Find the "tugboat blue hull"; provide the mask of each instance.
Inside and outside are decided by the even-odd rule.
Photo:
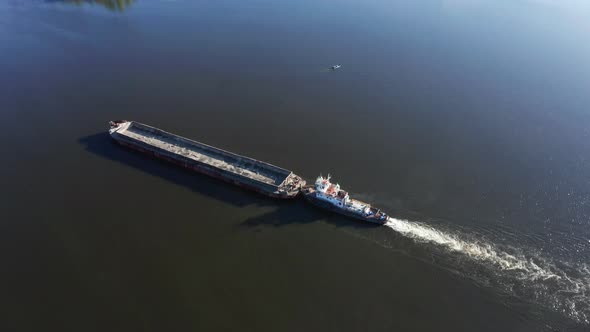
[[[365,222],[377,225],[382,225],[386,223],[388,219],[387,216],[383,219],[376,218],[372,216],[366,216],[362,215],[349,211],[337,207],[332,204],[321,199],[316,197],[315,191],[304,187],[302,191],[304,199],[312,204],[321,208],[326,209],[339,214]]]

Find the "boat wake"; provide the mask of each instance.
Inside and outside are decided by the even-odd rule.
[[[483,284],[501,287],[507,294],[514,295],[523,300],[536,303],[574,319],[577,323],[590,324],[590,269],[586,263],[575,264],[545,258],[538,251],[493,244],[482,236],[475,237],[455,231],[441,231],[429,225],[422,223],[390,218],[385,225],[397,232],[417,242],[428,243],[434,245],[448,254],[440,262],[456,272],[471,278]]]

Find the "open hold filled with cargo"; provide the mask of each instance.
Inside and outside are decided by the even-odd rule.
[[[176,135],[141,123],[130,121],[116,121],[111,123],[110,134],[118,143],[166,160],[170,161],[190,169],[213,176],[238,185],[252,189],[270,196],[288,198],[296,196],[305,182],[301,178],[290,171],[270,164],[247,157],[239,155]]]

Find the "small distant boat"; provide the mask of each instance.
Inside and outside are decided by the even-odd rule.
[[[338,65],[334,65],[330,67],[333,71],[334,70],[341,68],[341,65],[337,64]]]
[[[302,188],[303,197],[312,204],[332,211],[340,214],[360,220],[381,225],[385,224],[389,218],[387,214],[367,203],[350,198],[348,193],[340,188],[340,184],[334,184],[330,182],[330,175],[326,178],[319,176],[316,180],[315,185],[309,185]]]

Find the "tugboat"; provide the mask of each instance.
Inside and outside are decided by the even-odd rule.
[[[306,200],[315,205],[335,212],[343,215],[367,222],[382,225],[386,223],[389,218],[387,214],[367,203],[350,198],[348,193],[340,188],[340,184],[334,184],[330,182],[330,175],[326,178],[320,176],[315,180],[315,185],[309,185],[302,188],[303,195]]]

